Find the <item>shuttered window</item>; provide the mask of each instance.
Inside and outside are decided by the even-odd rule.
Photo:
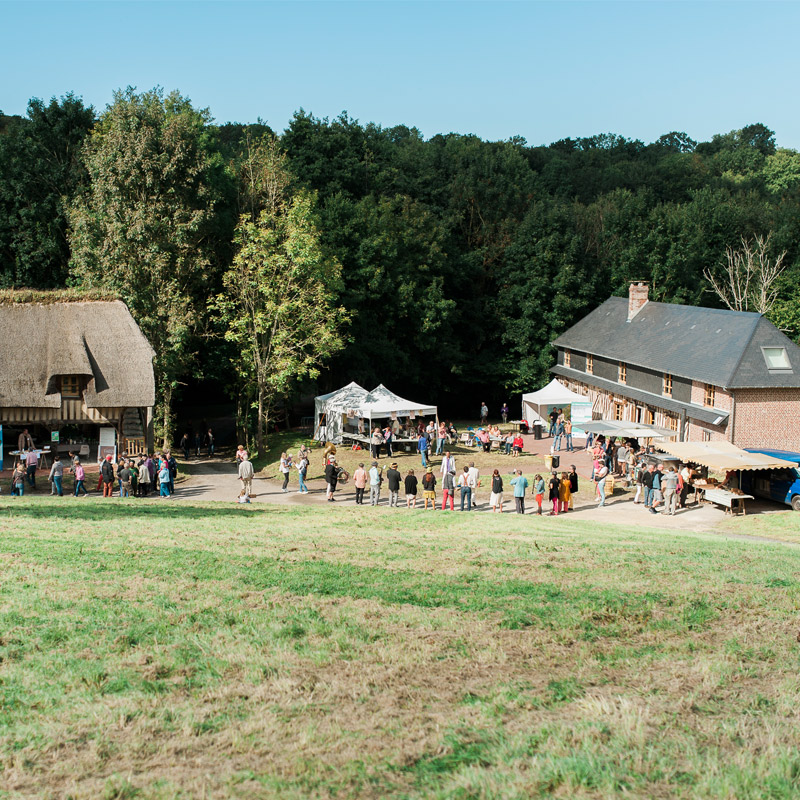
[[[62,398],[81,398],[81,378],[78,376],[61,376],[61,392]]]

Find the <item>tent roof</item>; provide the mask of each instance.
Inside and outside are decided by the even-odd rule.
[[[421,415],[437,414],[437,407],[423,404],[402,398],[381,384],[366,395],[360,405],[363,416],[377,416],[394,412],[404,415],[412,411]]]
[[[522,398],[523,402],[527,402],[536,405],[552,405],[578,403],[578,402],[585,403],[591,402],[589,397],[574,392],[569,389],[557,379],[553,379],[548,385],[535,392],[524,394]]]
[[[332,392],[315,397],[315,401],[322,405],[329,405],[337,407],[355,407],[361,404],[369,392],[354,381],[345,386]]]
[[[757,470],[783,468],[797,466],[794,462],[760,453],[752,453],[744,450],[725,440],[715,442],[667,442],[658,445],[658,449],[680,458],[684,462],[696,463],[718,471],[739,470]]]
[[[581,429],[592,433],[619,437],[638,438],[668,438],[676,436],[678,432],[662,427],[633,422],[602,419],[580,424]]]

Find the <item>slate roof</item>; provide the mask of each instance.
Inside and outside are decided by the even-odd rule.
[[[559,365],[555,365],[550,369],[554,374],[594,386],[607,391],[617,396],[622,396],[640,403],[667,410],[679,415],[684,412],[691,419],[714,425],[725,425],[729,416],[728,412],[689,403],[684,403],[665,396],[655,394],[623,384],[601,378],[597,376]]]
[[[611,297],[556,339],[552,344],[558,348],[589,353],[685,378],[728,388],[765,388],[800,387],[800,348],[760,314],[654,302],[647,302],[631,321],[627,320],[628,298]],[[769,371],[760,348],[765,346],[785,347],[792,367],[791,371]]]

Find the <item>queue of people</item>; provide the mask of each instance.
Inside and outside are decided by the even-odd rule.
[[[148,497],[151,493],[163,498],[170,498],[175,493],[175,480],[178,471],[177,462],[168,450],[162,453],[132,457],[122,454],[115,462],[112,455],[106,455],[99,463],[96,491],[106,498],[116,495],[121,498]],[[55,454],[47,476],[51,496],[65,496],[65,474],[71,474],[73,478],[72,489],[66,493],[76,497],[86,497],[90,494],[86,485],[87,477],[86,468],[77,454],[71,454],[68,465],[64,463],[59,455]],[[26,484],[30,490],[35,490],[39,459],[34,450],[22,454],[12,470],[10,496],[24,496]]]

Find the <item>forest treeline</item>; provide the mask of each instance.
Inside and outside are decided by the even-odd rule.
[[[796,340],[800,335],[800,153],[776,147],[775,133],[759,122],[697,143],[684,132],[671,132],[648,144],[609,133],[533,147],[520,138],[490,143],[472,135],[444,134],[425,139],[414,127],[364,124],[346,115],[322,120],[300,109],[282,134],[263,124],[217,123],[181,95],[127,90],[100,114],[73,95],[49,101],[31,100],[26,117],[0,116],[0,286],[41,288],[101,286],[120,292],[132,307],[149,338],[161,338],[160,380],[172,396],[192,374],[236,388],[237,345],[219,333],[217,297],[237,255],[237,224],[262,212],[271,186],[253,174],[253,152],[274,134],[288,181],[279,188],[289,197],[302,193],[321,250],[339,265],[327,289],[332,305],[341,309],[343,347],[332,353],[316,384],[324,390],[354,379],[369,387],[380,382],[429,402],[496,401],[545,381],[553,356],[548,342],[611,294],[624,294],[631,279],[650,280],[652,300],[719,306],[703,275],[704,269],[724,262],[726,251],[746,238],[771,234],[770,247],[787,262],[771,317]]]

